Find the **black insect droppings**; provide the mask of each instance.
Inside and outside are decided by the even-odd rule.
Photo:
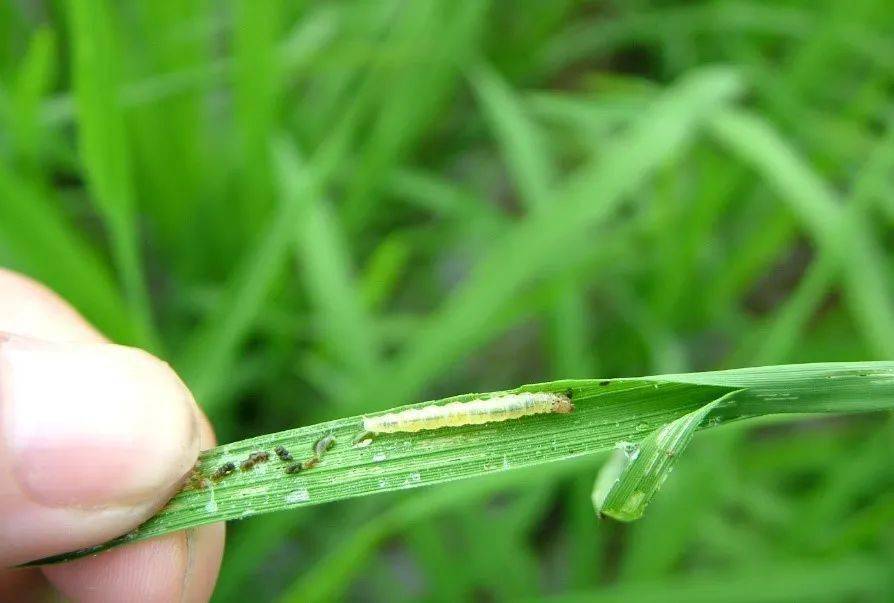
[[[282,445],[279,445],[275,447],[274,451],[281,461],[292,461],[294,460],[292,456],[288,450]]]
[[[252,452],[247,459],[240,464],[241,471],[245,471],[253,469],[258,463],[266,462],[269,458],[269,454],[265,451]]]
[[[220,480],[236,471],[236,465],[232,462],[227,462],[219,467],[214,473],[211,477],[214,480]]]

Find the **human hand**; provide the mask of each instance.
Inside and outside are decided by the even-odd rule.
[[[214,446],[213,430],[183,383],[165,363],[140,350],[110,344],[66,303],[42,286],[22,276],[0,269],[0,568],[100,543],[127,532],[153,515],[175,493],[196,460],[199,450]],[[206,601],[217,578],[223,548],[224,524],[215,524],[124,546],[102,554],[58,565],[29,569],[0,569],[0,600],[37,601],[51,586],[78,601]]]

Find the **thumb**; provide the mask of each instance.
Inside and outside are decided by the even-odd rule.
[[[198,456],[199,432],[190,393],[167,364],[140,350],[103,343],[53,343],[0,332],[0,565],[9,565],[92,545],[127,532],[149,517],[171,497]]]

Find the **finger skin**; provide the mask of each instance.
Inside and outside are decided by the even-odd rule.
[[[152,516],[178,489],[195,462],[200,448],[198,423],[189,391],[166,364],[140,350],[103,343],[57,343],[0,333],[0,508],[0,564],[11,565],[80,548],[121,535]]]
[[[11,271],[0,268],[0,332],[16,333],[47,341],[97,343],[106,341],[104,337],[60,297],[49,289],[33,280]]]
[[[221,523],[142,542],[112,550],[97,556],[38,570],[14,570],[0,571],[0,593],[16,593],[15,600],[37,600],[46,586],[46,579],[67,596],[80,601],[114,601],[129,600],[138,592],[141,600],[176,601],[205,601],[210,598],[220,565],[223,549],[224,527]],[[0,268],[0,332],[14,333],[57,342],[100,343],[106,340],[61,298],[44,286],[19,274]],[[215,443],[212,429],[206,417],[190,397],[190,408],[198,428],[199,448],[211,448]]]
[[[140,594],[139,601],[154,602],[182,601],[193,602],[206,601],[210,598],[219,569],[223,551],[225,524],[218,523],[117,548],[96,556],[44,568],[44,572],[54,586],[67,596],[77,601],[112,602],[130,600],[135,592]],[[212,447],[216,442],[206,419],[202,424],[202,449]]]

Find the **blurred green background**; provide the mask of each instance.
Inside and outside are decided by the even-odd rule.
[[[106,0],[11,0],[0,3],[0,262],[51,285],[115,341],[146,347],[171,362],[188,382],[225,441],[419,400],[564,377],[628,376],[773,363],[894,358],[894,306],[890,274],[894,257],[894,10],[886,0],[800,2],[488,1]],[[216,600],[537,600],[888,601],[894,599],[894,423],[887,415],[737,425],[699,435],[641,523],[596,522],[589,495],[600,457],[418,491],[271,515],[232,525]]]

